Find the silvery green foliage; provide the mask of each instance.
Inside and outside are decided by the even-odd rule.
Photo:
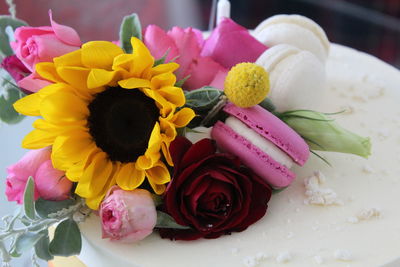
[[[142,40],[142,30],[140,21],[138,15],[135,13],[132,14],[124,17],[120,27],[120,31],[119,35],[120,39],[120,44],[126,53],[132,53],[132,48],[131,43],[130,41],[132,37],[135,37],[141,40]]]
[[[0,69],[0,121],[4,122],[8,124],[15,124],[21,121],[25,117],[14,110],[13,106],[14,103],[25,95],[19,88],[14,82],[12,78],[4,69]]]
[[[47,261],[53,259],[53,256],[67,256],[79,254],[81,249],[81,235],[77,223],[74,219],[77,213],[83,212],[84,217],[88,215],[91,211],[84,205],[84,200],[78,197],[61,201],[50,201],[42,199],[34,200],[34,182],[32,177],[29,177],[24,194],[24,205],[12,215],[8,215],[2,218],[4,226],[0,228],[0,253],[3,266],[11,266],[12,257],[18,257],[25,253],[33,251],[32,265],[37,266],[36,258],[39,258]],[[56,224],[54,238],[49,240],[48,228]],[[82,215],[79,220],[82,221]]]

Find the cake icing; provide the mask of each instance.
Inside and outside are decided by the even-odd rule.
[[[216,240],[198,240],[190,242],[164,240],[154,234],[143,241],[133,244],[114,243],[101,238],[101,226],[97,215],[92,215],[80,226],[84,236],[83,248],[79,258],[89,267],[122,265],[120,266],[139,267],[172,266],[176,267],[231,266],[297,266],[374,266],[396,267],[400,265],[400,225],[400,211],[397,204],[400,200],[400,167],[400,135],[397,130],[400,125],[400,112],[398,108],[400,75],[398,70],[369,55],[338,45],[332,45],[327,64],[328,91],[320,106],[322,112],[335,112],[346,109],[345,112],[334,117],[344,126],[360,134],[370,135],[374,150],[369,160],[352,155],[333,153],[321,153],[333,167],[327,165],[316,157],[312,156],[305,166],[296,168],[297,178],[291,186],[271,199],[267,215],[244,232],[223,236]],[[317,187],[305,186],[316,173],[326,178],[319,177]],[[317,201],[321,195],[325,196],[324,201]]]

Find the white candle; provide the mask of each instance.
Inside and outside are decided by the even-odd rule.
[[[217,24],[219,24],[221,20],[225,17],[230,18],[230,2],[227,0],[219,0],[217,6]]]

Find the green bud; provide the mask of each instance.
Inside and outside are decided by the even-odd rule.
[[[280,118],[300,135],[303,137],[308,144],[311,150],[329,151],[354,154],[366,158],[371,154],[371,147],[370,138],[362,137],[345,129],[324,114],[319,112],[304,110],[295,110],[277,114]]]

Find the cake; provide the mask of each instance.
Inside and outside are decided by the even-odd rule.
[[[400,124],[396,106],[400,95],[396,86],[400,81],[399,71],[369,55],[335,44],[330,45],[323,30],[309,19],[299,16],[278,15],[262,23],[251,33],[231,20],[218,17],[218,27],[204,43],[197,30],[173,28],[171,34],[179,41],[186,33],[192,39],[186,47],[196,56],[188,61],[183,55],[179,65],[173,62],[182,47],[178,43],[164,51],[158,48],[161,39],[170,46],[168,36],[155,26],[149,26],[142,35],[137,16],[128,16],[123,20],[120,47],[110,42],[96,41],[82,44],[74,29],[55,23],[50,14],[51,27],[22,28],[14,33],[16,40],[11,45],[23,67],[7,69],[23,90],[36,92],[14,103],[15,110],[25,115],[44,117],[34,122],[34,130],[23,140],[23,146],[33,150],[7,169],[7,198],[24,205],[23,217],[15,216],[25,224],[26,233],[19,235],[11,222],[1,233],[2,237],[15,238],[9,251],[3,249],[3,261],[8,261],[7,255],[20,255],[30,246],[35,246],[35,257],[47,260],[59,255],[77,255],[86,266],[113,266],[151,267],[160,266],[304,266],[399,266],[399,246],[400,236],[398,204],[400,184],[398,173],[400,135],[395,130]],[[49,59],[26,57],[27,31],[36,34],[52,34],[55,40],[63,44],[60,54]],[[346,128],[368,138],[363,138],[334,125],[325,114],[335,116],[336,121]],[[246,48],[238,53],[228,43],[238,38]],[[219,15],[228,16],[227,1],[219,1]],[[310,156],[310,149],[345,152],[357,155],[322,152]],[[58,222],[49,245],[46,228]],[[64,264],[57,257],[50,264],[58,267]],[[298,118],[307,120],[306,126],[292,122]],[[304,111],[320,117],[303,117]],[[210,85],[223,89],[224,93],[215,88],[198,88]],[[318,131],[323,129],[327,134],[322,138]],[[206,98],[195,95],[207,91]],[[263,164],[271,164],[267,174]],[[208,137],[196,143],[199,135]],[[78,265],[76,258],[67,265]],[[338,139],[332,140],[328,133],[334,134]],[[176,128],[185,129],[178,136]],[[289,170],[293,162],[300,165]],[[175,74],[183,80],[176,83]],[[304,109],[316,108],[320,113]],[[374,150],[370,156],[370,140]],[[193,129],[193,125],[208,126]],[[99,211],[87,215],[90,209]],[[51,47],[43,51],[56,51]],[[272,91],[266,99],[270,86]]]
[[[328,91],[322,105],[325,112],[334,112],[345,109],[346,112],[336,117],[337,121],[349,129],[371,136],[373,147],[373,153],[369,159],[336,153],[323,153],[333,167],[327,165],[316,157],[311,157],[310,161],[303,167],[296,168],[297,178],[291,186],[282,192],[273,196],[269,206],[268,215],[243,232],[221,237],[215,240],[199,240],[192,242],[164,240],[154,234],[145,240],[134,244],[125,244],[113,243],[101,238],[101,229],[98,216],[91,215],[81,226],[84,237],[83,249],[79,258],[90,267],[95,266],[103,267],[116,265],[138,267],[172,266],[176,267],[231,266],[239,267],[270,266],[358,266],[395,267],[400,265],[399,247],[400,237],[400,212],[397,204],[400,200],[399,157],[400,137],[397,130],[400,125],[400,115],[397,105],[399,97],[400,71],[372,56],[333,43],[327,62]]]

